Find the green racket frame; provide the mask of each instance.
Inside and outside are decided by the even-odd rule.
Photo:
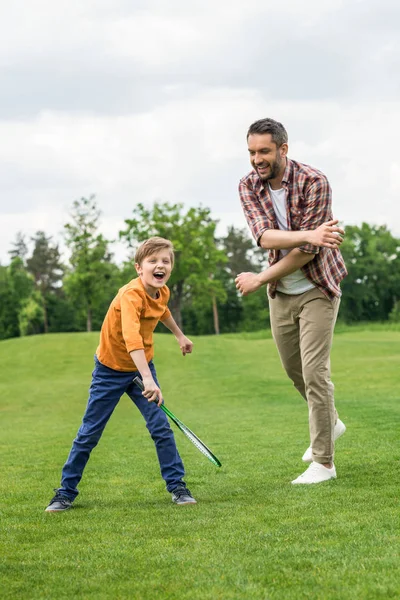
[[[215,466],[220,467],[222,466],[220,461],[206,445],[195,434],[166,407],[164,403],[162,403],[159,408],[166,414],[187,438],[194,444],[196,448],[210,460]],[[136,376],[133,381],[143,392],[144,390],[143,382],[140,377]]]

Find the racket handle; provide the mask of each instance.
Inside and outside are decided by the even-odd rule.
[[[143,393],[144,389],[143,381],[136,375],[137,376],[133,378],[133,383],[137,383],[136,384],[142,391]],[[165,408],[164,404],[160,404],[159,408],[161,408],[161,410],[165,412],[166,415],[170,416],[169,410],[166,408]]]
[[[135,376],[133,379],[133,381],[143,392],[144,390],[144,386],[142,381],[140,377],[139,376]]]
[[[133,378],[133,382],[140,388],[143,393],[144,390],[144,386],[142,381],[140,377],[138,376],[137,376]],[[159,407],[160,408],[165,412],[167,411],[162,403]]]

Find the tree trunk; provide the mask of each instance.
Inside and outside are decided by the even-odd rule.
[[[219,319],[217,303],[216,298],[214,293],[212,293],[212,297],[213,317],[215,334],[218,335],[220,334],[219,323]]]
[[[48,318],[46,301],[45,300],[44,295],[42,296],[43,300],[43,317],[44,329],[44,333],[47,334],[48,332]]]
[[[181,310],[183,290],[183,281],[178,281],[171,291],[171,297],[169,305],[172,315],[176,322],[179,328],[182,329],[182,319]]]
[[[87,314],[87,332],[91,332],[92,330],[92,310],[90,305],[88,305]]]

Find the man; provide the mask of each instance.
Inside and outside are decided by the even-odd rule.
[[[308,403],[310,436],[311,444],[303,456],[303,461],[312,463],[292,484],[310,484],[322,482],[337,477],[334,462],[334,441],[345,432],[346,427],[338,418],[334,401],[334,387],[330,379],[330,355],[333,333],[340,302],[340,282],[347,273],[339,248],[345,233],[333,218],[331,204],[331,191],[327,178],[318,170],[288,158],[288,135],[282,124],[268,118],[253,123],[248,130],[247,139],[252,171],[239,182],[240,200],[249,226],[258,245],[269,251],[269,267],[261,273],[240,273],[236,279],[236,286],[243,296],[253,292],[268,283],[271,329],[284,368],[297,389]]]

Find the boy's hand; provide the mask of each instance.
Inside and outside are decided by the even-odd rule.
[[[184,335],[177,337],[177,340],[179,344],[181,351],[184,357],[187,354],[192,353],[193,345],[193,344],[189,338],[188,338]]]
[[[256,291],[262,286],[262,282],[259,275],[254,273],[249,272],[245,272],[240,274],[235,278],[236,287],[240,292],[244,296]]]
[[[336,219],[324,223],[314,230],[308,233],[309,239],[309,243],[316,246],[332,248],[334,249],[339,247],[343,240],[344,230],[336,225],[340,222]]]
[[[144,391],[141,393],[147,398],[149,402],[156,402],[159,407],[162,403],[163,398],[162,393],[160,389],[157,385],[152,377],[143,378]]]

